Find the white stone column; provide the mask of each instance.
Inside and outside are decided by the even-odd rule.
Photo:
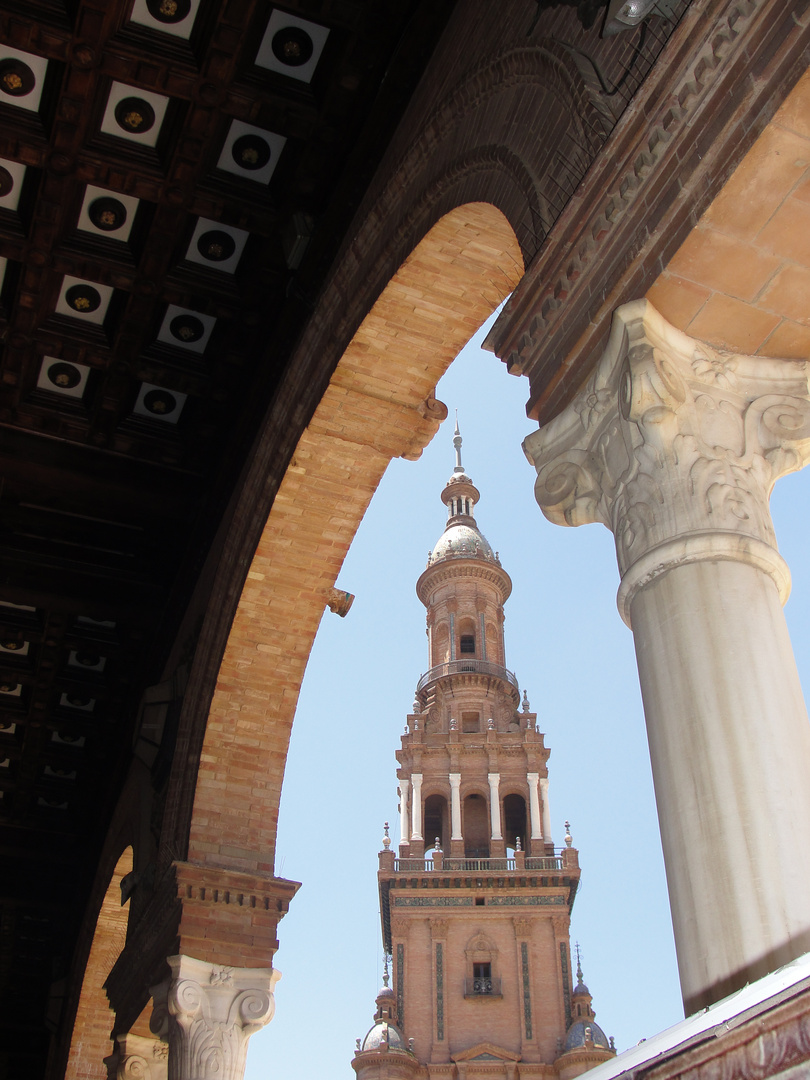
[[[409,810],[408,800],[410,783],[408,779],[404,779],[399,781],[400,795],[400,833],[401,843],[408,844],[410,839]]]
[[[423,840],[422,831],[422,807],[421,796],[422,774],[413,773],[411,777],[412,790],[411,811],[411,841],[419,841]]]
[[[560,416],[525,441],[524,450],[537,469],[536,496],[547,517],[560,524],[604,523],[614,534],[621,578],[618,609],[634,633],[685,1007],[690,1013],[810,949],[810,729],[782,609],[789,590],[789,572],[777,549],[767,502],[775,480],[810,460],[810,396],[808,363],[720,353],[672,328],[646,301],[637,301],[617,311],[608,347],[592,377]]]
[[[527,776],[529,796],[529,802],[531,829],[531,840],[543,840],[543,830],[538,786],[540,781],[538,772],[528,772]]]
[[[463,839],[462,832],[462,823],[460,793],[461,773],[449,773],[449,779],[451,790],[451,840],[461,841]]]
[[[548,777],[541,777],[539,781],[542,804],[543,834],[546,844],[553,844],[552,833],[552,828],[549,797],[549,782]]]
[[[491,839],[495,841],[503,840],[501,828],[501,816],[499,796],[499,789],[500,773],[488,773],[488,779],[490,794]]]
[[[249,1037],[271,1021],[275,1007],[273,989],[281,975],[277,969],[231,967],[207,963],[186,955],[168,957],[171,975],[166,1001],[169,1019],[169,1080],[242,1080]]]

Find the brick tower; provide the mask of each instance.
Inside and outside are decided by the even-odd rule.
[[[447,525],[415,587],[427,610],[429,669],[418,681],[415,703],[397,753],[402,838],[397,858],[386,835],[378,863],[384,950],[393,963],[393,987],[380,990],[374,1024],[352,1060],[359,1080],[386,1080],[390,1077],[571,1078],[610,1058],[614,1052],[594,1019],[590,995],[581,980],[573,987],[568,923],[581,871],[569,834],[562,852],[553,848],[548,797],[547,750],[526,696],[521,699],[516,678],[506,667],[503,606],[511,591],[512,581],[475,522],[474,509],[480,495],[461,465],[461,435],[455,425],[455,468],[440,497],[448,509]]]

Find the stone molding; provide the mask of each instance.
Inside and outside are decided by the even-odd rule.
[[[677,331],[645,299],[622,306],[615,314],[608,345],[591,378],[560,416],[524,441],[524,450],[537,471],[535,495],[547,519],[564,526],[600,522],[613,531],[622,581],[618,597],[619,611],[629,627],[631,602],[638,589],[674,567],[702,560],[734,560],[750,563],[773,577],[783,602],[789,593],[790,574],[778,551],[768,507],[769,492],[778,478],[810,461],[810,363],[722,353]]]
[[[173,864],[176,879],[177,895],[181,900],[199,903],[233,905],[239,907],[257,908],[278,913],[280,919],[287,911],[290,903],[301,884],[267,874],[252,873],[176,861]]]
[[[554,225],[544,248],[512,295],[484,344],[505,361],[511,373],[528,374],[532,386],[528,412],[544,424],[567,404],[589,368],[594,351],[602,345],[610,310],[635,295],[643,294],[699,218],[806,67],[810,44],[807,0],[801,2],[788,20],[781,0],[712,0],[691,6],[662,52],[659,64],[661,78],[648,79],[608,139],[605,152],[586,177],[577,195]],[[694,41],[706,42],[695,51]]]
[[[186,955],[168,957],[172,978],[155,993],[155,1007],[150,1027],[159,1030],[167,1014],[169,1019],[169,1052],[172,1076],[177,1080],[202,1080],[208,1078],[219,1080],[242,1080],[249,1037],[272,1020],[275,1009],[273,990],[281,975],[278,970],[266,968],[239,968],[205,962]]]
[[[443,940],[447,938],[449,925],[448,920],[443,918],[431,917],[429,921],[432,940]]]
[[[511,593],[512,583],[508,574],[497,562],[485,560],[472,554],[468,556],[453,556],[447,557],[427,567],[418,580],[416,586],[417,595],[427,607],[430,601],[429,592],[448,581],[455,581],[461,578],[469,578],[484,581],[493,585],[502,592],[501,604],[505,603]]]
[[[616,1075],[616,1080],[643,1080],[654,1075],[657,1080],[715,1080],[720,1077],[736,1080],[764,1080],[769,1077],[805,1075],[798,1072],[799,1067],[810,1060],[810,992],[805,984],[795,995],[783,1000],[783,994],[776,998],[773,1007],[766,1001],[764,1009],[756,1008],[712,1029],[707,1030],[697,1041],[655,1055],[655,1059],[630,1067]]]

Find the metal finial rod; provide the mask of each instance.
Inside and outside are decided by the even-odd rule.
[[[582,984],[583,980],[583,976],[581,964],[580,946],[578,942],[575,944],[577,959],[577,975],[578,983]]]
[[[459,428],[457,410],[456,411],[456,421],[453,442],[455,450],[455,457],[456,459],[454,472],[463,472],[463,469],[461,455],[462,439]]]

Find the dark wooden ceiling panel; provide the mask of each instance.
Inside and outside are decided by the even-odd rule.
[[[403,32],[415,15],[422,19],[403,60],[412,87],[453,4],[392,0],[380,14],[376,0],[296,0],[279,7],[251,0],[201,0],[184,23],[160,25],[142,0],[0,0],[0,318],[0,852],[0,1046],[13,1047],[0,1065],[2,1075],[41,1076],[76,935],[107,823],[128,763],[141,692],[159,679],[227,499],[309,310],[298,296],[316,293],[361,194],[398,119],[397,110],[378,108],[381,86],[397,49],[401,77]],[[270,18],[292,37],[274,42],[275,29],[258,55]]]

